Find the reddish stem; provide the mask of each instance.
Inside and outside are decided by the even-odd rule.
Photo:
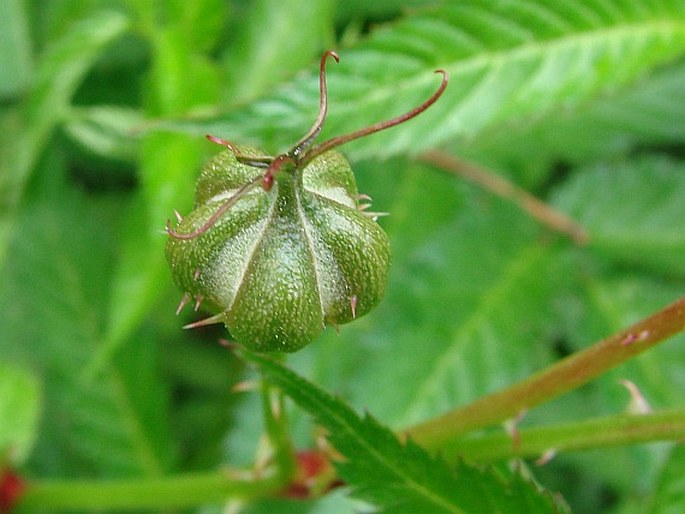
[[[230,141],[211,135],[204,136],[210,141],[216,144],[229,148],[240,163],[259,168],[265,168],[269,166],[273,160],[273,157],[269,156],[252,156],[241,153],[237,146]]]
[[[326,141],[318,145],[308,152],[303,160],[305,164],[322,154],[336,147],[351,141],[380,131],[398,125],[415,117],[425,111],[439,99],[448,85],[449,78],[447,73],[444,70],[440,69],[435,72],[442,75],[442,81],[438,89],[425,102],[408,112],[394,118],[380,122],[345,135],[337,136]]]
[[[302,152],[308,148],[319,134],[321,132],[327,112],[327,95],[326,72],[325,66],[328,56],[332,57],[337,62],[339,62],[339,56],[333,51],[328,50],[322,55],[320,63],[319,81],[320,97],[320,106],[317,118],[308,133],[300,139],[288,153],[296,160],[301,156]]]
[[[276,157],[264,174],[262,178],[262,186],[265,191],[269,191],[273,185],[274,177],[281,169],[285,163],[289,163],[296,164],[294,160],[289,154],[283,154]]]
[[[574,354],[531,376],[502,390],[483,397],[471,403],[408,429],[407,433],[420,444],[434,449],[439,448],[473,430],[482,428],[515,416],[523,410],[529,409],[579,387],[609,370],[685,329],[685,296],[660,311],[615,334],[604,339],[584,350]]]
[[[214,214],[201,226],[192,232],[186,234],[178,232],[170,228],[170,221],[167,221],[166,228],[167,233],[172,237],[176,239],[187,240],[193,239],[203,234],[213,226],[219,218],[229,210],[238,200],[262,181],[263,177],[259,176],[238,189],[236,193],[226,200]]]

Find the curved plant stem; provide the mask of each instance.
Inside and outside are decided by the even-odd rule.
[[[273,476],[257,480],[253,478],[234,478],[227,472],[215,472],[181,475],[173,477],[102,481],[41,481],[29,482],[18,506],[26,509],[38,507],[52,512],[57,509],[147,509],[180,508],[224,502],[230,498],[245,499],[272,495],[285,487],[284,478],[277,474]]]
[[[685,409],[679,409],[645,414],[623,414],[555,425],[527,428],[518,430],[515,436],[504,431],[481,436],[455,440],[442,446],[440,450],[450,455],[454,454],[480,462],[492,461],[516,457],[539,457],[551,452],[556,453],[668,440],[672,441],[685,439]]]
[[[430,449],[444,448],[468,433],[517,416],[522,412],[574,389],[681,331],[685,330],[685,296],[662,310],[615,334],[602,340],[585,350],[576,353],[531,376],[503,390],[484,397],[470,404],[410,428],[405,432],[418,443]]]
[[[556,210],[533,195],[499,175],[470,162],[460,159],[441,151],[433,150],[421,155],[420,159],[425,162],[466,179],[501,197],[513,202],[539,222],[556,231],[567,235],[578,245],[586,244],[589,240],[589,236],[586,230],[576,222],[562,213]]]
[[[436,91],[425,101],[422,104],[403,114],[392,118],[355,131],[350,133],[334,137],[312,148],[303,158],[300,164],[303,166],[312,161],[317,157],[336,147],[366,136],[401,124],[419,115],[433,105],[442,95],[448,84],[449,79],[447,74],[443,69],[434,71],[442,76],[442,80],[440,85]]]

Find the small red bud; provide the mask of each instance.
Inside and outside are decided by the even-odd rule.
[[[25,489],[25,482],[15,473],[9,470],[0,470],[0,514],[9,514],[21,495]]]
[[[343,484],[335,477],[334,469],[331,464],[329,455],[320,450],[305,450],[297,452],[296,457],[296,477],[284,492],[285,496],[291,498],[311,498],[326,492]]]

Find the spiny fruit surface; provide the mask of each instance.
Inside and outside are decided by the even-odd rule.
[[[389,242],[385,233],[370,215],[361,210],[354,176],[347,160],[337,151],[328,151],[315,158],[301,169],[286,169],[276,174],[272,188],[255,187],[246,192],[205,231],[191,238],[168,237],[166,254],[175,282],[187,295],[217,314],[207,321],[224,323],[233,337],[247,348],[257,351],[294,352],[315,339],[327,325],[340,325],[365,314],[378,304],[384,294],[391,254]],[[181,235],[198,231],[239,188],[263,175],[263,169],[239,162],[231,149],[216,156],[204,167],[197,184],[194,210],[174,227],[174,233]],[[264,155],[260,149],[242,146],[237,148],[242,156]]]

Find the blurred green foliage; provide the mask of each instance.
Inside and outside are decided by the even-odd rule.
[[[409,123],[343,148],[352,161],[361,191],[370,195],[394,246],[388,295],[376,312],[323,336],[287,363],[324,389],[335,392],[392,428],[402,429],[504,386],[651,313],[682,295],[685,282],[685,7],[680,1],[646,0],[337,2],[184,0],[5,0],[0,5],[0,417],[10,408],[18,417],[0,420],[0,457],[33,479],[148,477],[251,464],[264,426],[256,395],[234,395],[230,388],[250,375],[232,354],[215,342],[229,335],[220,327],[187,332],[179,327],[198,316],[189,309],[174,317],[178,299],[163,257],[165,219],[191,208],[193,184],[203,160],[219,150],[202,137],[207,133],[278,152],[298,140],[315,118],[318,102],[317,63],[323,49],[336,48],[342,62],[329,65],[329,116],[323,136],[341,134],[408,110],[429,95],[439,81],[432,70],[445,68],[452,80],[439,104]],[[562,455],[534,473],[545,487],[560,491],[576,512],[665,512],[682,505],[683,449],[664,444]],[[630,399],[617,380],[631,379],[654,408],[681,407],[685,380],[685,353],[681,336],[609,373],[592,384],[528,414],[523,425],[573,420],[623,411]],[[590,244],[580,247],[532,219],[516,205],[414,158],[435,146],[490,168],[573,218],[589,232]],[[246,506],[245,512],[354,512],[360,505],[339,493],[311,503],[269,499]],[[297,448],[313,447],[316,433],[306,415],[293,408],[290,423]]]

